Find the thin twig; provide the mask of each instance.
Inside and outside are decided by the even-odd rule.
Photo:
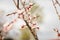
[[[19,10],[19,0],[17,0],[17,7]]]
[[[58,12],[53,0],[52,0],[54,8],[55,8],[57,15],[58,13]]]
[[[5,15],[7,16],[14,15],[18,12],[14,12],[12,13]]]
[[[15,1],[16,0],[13,0],[14,3],[17,8],[17,5]]]
[[[58,5],[60,6],[60,2],[59,4],[58,0],[55,0]]]
[[[17,0],[17,4],[15,1],[16,0],[13,0],[14,3],[17,8],[17,9],[21,10],[19,7],[19,0]]]
[[[60,16],[56,6],[55,5],[54,1],[52,0],[53,5],[55,9],[57,15],[58,15],[60,21]],[[57,4],[59,2],[56,0]]]

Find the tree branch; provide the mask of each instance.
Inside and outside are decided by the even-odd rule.
[[[17,0],[17,7],[19,10],[19,0]]]
[[[55,9],[57,15],[58,15],[60,21],[60,16],[56,6],[55,5],[54,1],[52,0],[53,5]],[[58,3],[58,1],[56,0],[57,5]]]
[[[33,36],[34,36],[35,40],[39,40],[38,39],[36,32],[33,32],[33,31],[26,20],[24,19],[25,22],[29,29]],[[22,3],[22,0],[20,0],[21,4],[22,4],[24,9],[25,9],[26,14],[28,14],[26,10],[25,5],[26,4]]]
[[[15,1],[16,0],[13,0],[14,3],[17,8],[17,5]]]
[[[14,3],[17,8],[17,9],[21,10],[19,7],[19,0],[17,0],[17,4],[15,1],[16,0],[13,0]]]
[[[7,16],[14,15],[18,12],[14,12],[10,14],[5,15]]]
[[[58,0],[55,0],[58,5],[60,6],[60,2],[59,4]]]
[[[38,39],[36,32],[33,31],[26,20],[24,20],[29,29],[33,36],[34,36],[35,40],[39,40]]]

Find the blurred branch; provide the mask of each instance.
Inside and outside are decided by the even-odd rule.
[[[17,5],[15,1],[16,0],[13,0],[14,3],[17,8]]]
[[[17,8],[20,9],[19,6],[19,0],[17,0]]]
[[[5,15],[7,16],[14,15],[18,12],[14,12],[12,13]]]
[[[19,7],[19,0],[17,0],[17,4],[15,1],[16,0],[13,0],[14,3],[17,8],[17,9],[21,10]]]
[[[60,21],[60,16],[58,11],[56,5],[53,0],[52,1],[53,5],[55,9],[57,15],[58,15]],[[58,5],[60,6],[59,2],[57,1],[59,0],[55,0]]]
[[[59,4],[58,0],[55,0],[58,5],[60,6],[60,2]]]

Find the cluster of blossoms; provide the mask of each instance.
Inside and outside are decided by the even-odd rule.
[[[32,13],[29,12],[30,9],[31,11],[31,9],[34,4],[35,3],[30,2],[28,7],[27,5],[26,7],[25,2],[25,0],[23,3],[21,0],[23,7],[23,8],[19,10],[19,9],[16,11],[10,14],[5,15],[7,16],[14,15],[12,16],[17,15],[15,19],[9,23],[5,23],[3,29],[3,31],[8,32],[10,30],[11,30],[13,24],[18,21],[18,19],[26,20],[29,25],[31,28],[32,29],[37,29],[35,28],[39,29],[38,25],[37,24],[37,20],[36,22],[37,19],[36,18],[40,17],[35,15],[34,16],[30,14]],[[21,26],[21,29],[25,27],[26,26],[28,25],[24,24]]]

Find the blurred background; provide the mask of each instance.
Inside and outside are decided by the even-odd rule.
[[[42,14],[44,18],[43,18],[43,22],[39,23],[40,26],[40,29],[39,30],[37,30],[37,35],[38,35],[39,40],[53,40],[54,39],[54,40],[58,38],[56,35],[57,33],[55,31],[53,31],[54,28],[58,28],[60,30],[60,20],[58,19],[58,15],[57,15],[54,7],[52,2],[52,0],[34,0],[36,3],[40,5],[40,7],[42,7],[43,14]],[[13,12],[14,10],[16,10],[16,6],[14,4],[12,0],[0,0],[0,27],[2,27],[4,23],[9,22],[12,19],[16,17],[13,17],[13,18],[7,17],[5,16],[6,14]],[[59,6],[57,6],[58,12],[60,13],[60,7]],[[13,31],[10,34],[13,35],[12,37],[15,37],[16,35],[14,33],[12,33]],[[60,4],[60,0],[58,0]],[[16,33],[16,32],[15,32]],[[15,35],[15,36],[14,35]]]

